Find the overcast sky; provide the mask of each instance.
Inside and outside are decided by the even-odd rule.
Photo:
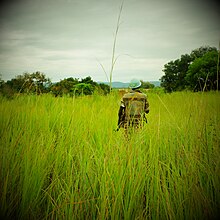
[[[80,78],[91,76],[94,81],[107,81],[107,78],[101,66],[102,64],[108,76],[110,71],[114,36],[121,0],[4,0],[0,8],[0,73],[4,80],[10,79],[17,75],[27,72],[41,71],[54,82],[69,77]],[[194,49],[207,45],[218,47],[220,36],[220,6],[218,1],[210,0],[125,0],[121,17],[121,23],[117,39],[115,56],[118,57],[113,74],[113,81],[129,82],[131,78],[138,78],[145,81],[158,80],[163,74],[162,69],[167,62],[177,59],[183,54],[189,53]]]

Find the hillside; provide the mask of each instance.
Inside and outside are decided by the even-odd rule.
[[[112,82],[112,87],[115,88],[128,88],[129,84],[130,83],[119,82],[115,81],[117,82]],[[160,86],[160,81],[149,81],[149,82],[157,87]],[[109,85],[109,82],[97,82],[99,83],[103,83]]]

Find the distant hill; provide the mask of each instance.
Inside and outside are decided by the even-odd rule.
[[[129,87],[129,83],[119,82],[115,81],[117,82],[112,82],[112,88],[128,88]],[[159,87],[160,85],[160,81],[148,81],[152,84],[156,86],[154,87]],[[109,83],[107,82],[97,82],[99,83],[103,83],[109,85]]]

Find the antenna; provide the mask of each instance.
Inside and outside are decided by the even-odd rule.
[[[124,1],[125,0],[123,0],[121,4],[118,17],[116,29],[115,33],[113,46],[112,53],[111,67],[109,79],[110,79],[109,83],[110,87],[110,91],[111,93],[112,85],[112,78],[115,62],[116,64],[117,57],[115,60],[115,58],[116,42],[119,29],[120,25],[120,20],[123,7]]]

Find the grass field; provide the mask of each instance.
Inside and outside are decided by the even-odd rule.
[[[0,193],[1,215],[10,219],[134,219],[217,219],[220,203],[220,94],[215,92],[201,93],[180,92],[169,94],[159,94],[149,93],[150,111],[148,118],[148,124],[141,130],[126,139],[122,130],[115,132],[117,124],[117,114],[121,98],[115,93],[108,96],[101,96],[95,95],[91,97],[71,98],[66,97],[56,98],[49,95],[37,96],[19,96],[11,101],[0,97]]]

